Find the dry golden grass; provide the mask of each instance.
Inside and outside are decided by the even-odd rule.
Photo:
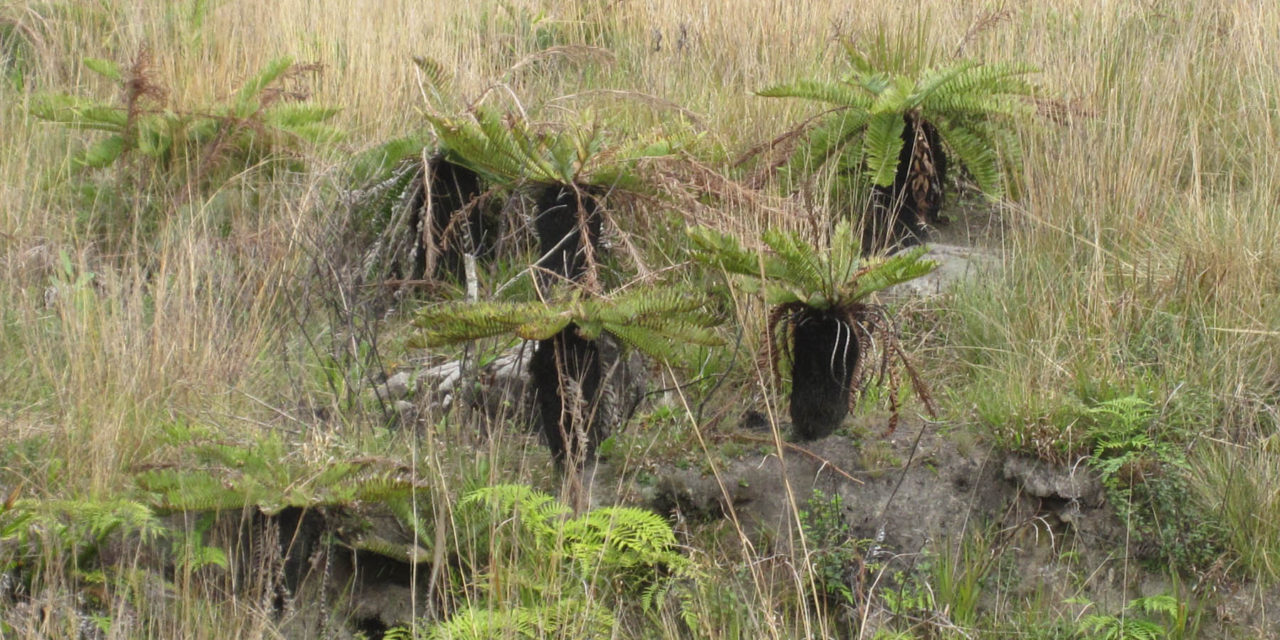
[[[299,396],[296,354],[305,326],[283,310],[313,304],[302,285],[343,156],[424,126],[417,112],[430,108],[413,56],[434,58],[451,74],[459,107],[478,99],[568,122],[585,112],[621,114],[610,125],[643,133],[677,127],[679,108],[690,111],[713,170],[817,110],[798,101],[758,98],[754,89],[800,77],[835,78],[845,70],[840,40],[871,48],[882,31],[911,64],[958,57],[1035,63],[1051,114],[1023,132],[1026,156],[1019,201],[1002,206],[1007,278],[963,299],[945,356],[968,364],[943,382],[990,396],[1007,417],[1075,395],[1085,382],[1102,381],[1116,389],[1156,387],[1165,398],[1194,391],[1220,410],[1201,415],[1203,432],[1253,452],[1257,439],[1274,435],[1280,360],[1280,127],[1276,88],[1280,86],[1280,8],[1258,1],[1134,3],[1114,0],[980,3],[785,3],[757,0],[700,5],[678,0],[635,2],[448,2],[340,0],[212,3],[199,21],[196,2],[20,2],[0,6],[0,24],[23,24],[33,52],[24,90],[0,81],[0,446],[40,439],[49,455],[24,482],[24,497],[96,497],[129,486],[129,468],[153,455],[163,425],[177,421],[207,422],[236,435],[279,423],[282,406]],[[213,233],[215,205],[199,202],[168,223],[152,256],[121,261],[104,256],[76,220],[81,213],[46,179],[93,136],[34,120],[26,111],[33,89],[109,97],[113,90],[80,63],[86,55],[126,62],[146,47],[171,104],[198,105],[221,101],[270,60],[283,55],[323,64],[313,100],[344,109],[338,120],[351,134],[338,150],[318,150],[307,173],[232,206],[228,233]],[[769,223],[796,224],[794,207],[763,198],[714,212],[751,236]],[[777,638],[830,631],[806,609],[777,615],[768,607],[751,629]],[[228,625],[256,637],[271,637],[264,620],[190,606],[183,634]],[[579,64],[557,55],[530,62],[546,46],[586,44],[611,50],[609,64]],[[1230,474],[1200,474],[1197,491],[1211,508],[1231,493]],[[1274,576],[1280,533],[1262,526],[1255,563]],[[1250,467],[1275,476],[1275,457],[1249,455]],[[754,574],[762,603],[777,604],[760,568]],[[0,469],[0,489],[8,490],[17,469]]]

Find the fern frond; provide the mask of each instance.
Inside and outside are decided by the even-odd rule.
[[[416,347],[438,347],[507,334],[513,334],[527,340],[546,340],[563,329],[575,318],[571,310],[552,307],[542,303],[479,302],[475,303],[456,302],[423,307],[418,312],[413,323],[423,330],[410,344]]]
[[[862,88],[843,81],[826,82],[811,80],[802,80],[791,83],[775,85],[756,92],[761,97],[778,97],[801,98],[824,102],[838,106],[853,107],[863,110],[870,110],[875,97]]]
[[[781,176],[793,182],[798,181],[800,176],[809,175],[843,152],[854,139],[864,131],[870,115],[864,110],[844,109],[828,117],[807,133],[804,142],[800,144],[780,170]]]
[[[907,253],[864,263],[850,223],[843,221],[836,225],[832,238],[833,247],[824,253],[795,234],[769,230],[764,233],[765,242],[773,251],[767,257],[742,249],[735,239],[706,228],[690,228],[687,232],[693,241],[696,259],[762,281],[767,304],[782,305],[798,302],[819,310],[845,307],[859,302],[876,291],[925,275],[936,267],[936,263],[921,259],[925,249],[921,247]],[[776,265],[765,273],[753,265],[761,263]]]
[[[970,172],[983,194],[993,199],[1001,197],[1004,193],[1002,165],[994,142],[987,137],[981,129],[940,118],[933,121],[940,136],[948,146],[956,159]]]
[[[892,186],[898,168],[899,156],[904,145],[902,135],[906,125],[901,112],[890,111],[874,115],[868,123],[863,143],[863,149],[866,165],[866,174],[873,184],[880,186]]]
[[[940,92],[946,95],[956,94],[956,90],[948,90],[947,87],[968,70],[972,68],[976,63],[965,61],[956,65],[940,68],[931,68],[922,72],[915,85],[910,102],[915,105],[927,105],[931,99],[936,99],[935,94]]]
[[[261,107],[261,98],[264,90],[279,78],[293,66],[293,61],[291,57],[286,56],[270,60],[259,73],[248,81],[237,91],[234,111],[237,117],[247,118]]]
[[[813,245],[801,239],[798,234],[782,232],[774,229],[767,229],[762,235],[762,239],[767,246],[773,250],[774,255],[785,267],[785,274],[775,278],[775,284],[790,290],[799,298],[804,299],[817,295],[825,295],[831,293],[828,264]]]
[[[96,100],[61,94],[42,93],[33,97],[30,109],[31,114],[39,119],[60,124],[76,129],[106,131],[116,133],[123,132],[128,120],[128,115],[125,110],[102,103]]]
[[[566,299],[544,303],[509,303],[505,302],[453,303],[425,307],[419,311],[414,323],[423,331],[409,343],[416,347],[440,346],[511,333],[526,340],[546,340],[573,324],[584,339],[596,341],[605,331],[621,339],[625,344],[651,356],[670,361],[678,361],[689,345],[713,346],[721,342],[709,328],[719,323],[708,311],[705,297],[678,289],[664,289],[659,287],[628,290],[611,298],[591,298],[576,294]]]
[[[927,251],[927,247],[916,247],[910,250],[871,263],[853,281],[853,288],[845,299],[856,301],[865,299],[873,293],[901,283],[906,282],[930,273],[937,267],[937,262],[921,259]]]

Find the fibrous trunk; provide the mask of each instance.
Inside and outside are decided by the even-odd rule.
[[[587,269],[588,262],[599,254],[602,220],[596,190],[582,186],[553,184],[543,188],[536,196],[533,224],[539,243],[539,259],[536,265],[544,277],[577,281]],[[581,235],[584,229],[587,235],[585,243]]]
[[[939,134],[932,124],[909,113],[904,116],[903,144],[893,185],[887,186],[874,186],[872,193],[870,210],[864,225],[863,251],[868,254],[880,253],[897,248],[916,245],[927,240],[929,228],[940,221],[939,213],[943,200],[943,188],[947,166],[947,160]]]
[[[595,447],[608,431],[607,420],[601,405],[603,383],[601,351],[597,342],[584,339],[578,335],[576,326],[572,324],[550,339],[539,341],[530,362],[530,378],[540,429],[557,465],[564,465],[566,460],[576,467],[594,456]]]
[[[479,199],[483,192],[478,174],[436,155],[428,162],[418,189],[411,203],[413,213],[412,224],[418,235],[414,248],[410,279],[418,279],[430,274],[439,277],[447,275],[460,281],[465,274],[465,255],[470,254],[478,258],[487,256],[492,249],[499,233],[496,220],[486,215]]]
[[[792,387],[790,412],[797,439],[812,440],[830,435],[847,416],[852,378],[860,355],[859,342],[848,322],[836,312],[805,309],[795,313],[792,319]]]

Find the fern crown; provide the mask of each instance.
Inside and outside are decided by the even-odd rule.
[[[688,345],[715,346],[721,342],[711,329],[719,322],[709,313],[704,297],[674,288],[636,288],[605,298],[590,297],[577,292],[560,301],[514,303],[508,302],[452,303],[423,307],[413,322],[423,330],[411,344],[420,347],[434,347],[503,335],[512,335],[529,340],[547,340],[572,325],[583,339],[595,340],[607,331],[629,346],[656,358],[676,361],[681,360]]]
[[[114,62],[91,58],[83,60],[87,68],[131,91],[134,104],[119,106],[94,99],[65,94],[40,94],[33,103],[31,111],[38,118],[74,129],[100,131],[108,134],[74,158],[77,168],[96,169],[110,166],[127,153],[134,152],[155,160],[165,169],[177,169],[179,164],[208,156],[213,145],[246,154],[255,149],[276,152],[288,150],[299,140],[315,143],[333,142],[343,137],[340,129],[326,123],[339,113],[339,109],[302,102],[279,87],[280,82],[306,69],[307,65],[296,65],[292,58],[282,57],[271,61],[249,80],[225,103],[193,111],[177,111],[169,109],[142,109],[136,102],[144,98],[157,99],[164,93],[159,87],[149,84],[139,70],[124,70]]]
[[[449,160],[474,170],[491,183],[512,187],[528,182],[539,184],[587,184],[638,190],[643,186],[636,172],[637,163],[646,158],[670,155],[679,145],[670,141],[612,147],[608,143],[604,129],[598,122],[586,128],[554,132],[536,130],[524,119],[511,115],[505,117],[492,108],[480,107],[465,116],[452,118],[430,114],[426,116],[434,129],[442,149]]]
[[[693,242],[698,260],[745,277],[744,283],[752,290],[763,290],[766,302],[772,305],[799,303],[820,310],[847,308],[862,301],[876,291],[923,276],[937,267],[935,262],[921,259],[925,249],[920,247],[886,258],[862,259],[860,245],[849,221],[843,219],[835,226],[829,251],[822,251],[796,234],[771,229],[764,232],[762,240],[771,251],[744,249],[735,237],[704,227],[689,228],[687,232]]]
[[[836,110],[820,120],[784,167],[783,174],[794,178],[806,174],[837,157],[845,167],[863,166],[864,176],[877,186],[891,186],[896,172],[908,113],[932,124],[957,160],[970,171],[982,192],[993,198],[1003,196],[1002,171],[1015,169],[1020,162],[1017,140],[1007,122],[1030,113],[1033,106],[1026,99],[1033,91],[1025,76],[1036,69],[1023,63],[982,64],[970,61],[925,70],[913,77],[875,71],[857,54],[849,52],[855,70],[844,80],[832,82],[805,80],[776,85],[757,92],[760,96],[804,98],[836,106]]]

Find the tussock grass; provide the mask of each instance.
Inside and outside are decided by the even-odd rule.
[[[371,354],[367,341],[380,317],[345,300],[333,305],[317,251],[340,213],[333,204],[344,157],[425,126],[417,111],[435,107],[411,58],[429,57],[449,72],[458,107],[478,101],[528,112],[532,120],[570,122],[599,115],[612,128],[656,135],[690,129],[701,136],[692,150],[707,171],[737,177],[753,167],[730,167],[739,156],[818,111],[803,103],[754,97],[753,90],[798,77],[835,77],[843,67],[840,40],[884,52],[887,65],[927,65],[957,57],[1026,61],[1041,68],[1045,116],[1021,132],[1026,155],[1017,200],[997,205],[1003,266],[993,281],[973,284],[940,304],[937,346],[922,355],[953,418],[974,423],[1003,446],[1065,461],[1088,451],[1077,422],[1085,406],[1130,393],[1152,397],[1161,410],[1152,431],[1190,452],[1187,480],[1207,511],[1221,518],[1238,575],[1279,581],[1274,447],[1280,374],[1280,110],[1274,88],[1280,85],[1280,10],[1264,2],[1040,2],[989,10],[970,3],[779,3],[762,0],[694,5],[681,1],[457,3],[281,0],[267,3],[17,2],[0,8],[0,26],[20,23],[35,55],[14,84],[0,68],[0,490],[27,499],[92,499],[130,489],[130,469],[159,455],[164,424],[206,423],[235,440],[282,428],[297,437],[300,455],[400,455],[455,497],[453,483],[553,482],[529,438],[476,422],[446,420],[424,441],[383,431],[387,415],[365,398],[371,372],[405,358],[384,342]],[[61,186],[69,158],[95,138],[34,120],[26,110],[35,91],[58,91],[110,99],[113,89],[81,65],[85,56],[126,62],[145,47],[173,104],[215,104],[270,60],[285,55],[324,65],[311,98],[343,109],[337,120],[351,135],[340,146],[312,150],[306,170],[264,182],[249,171],[167,220],[147,255],[105,255],[82,221],[96,213]],[[737,578],[700,586],[688,604],[706,637],[825,637],[838,627],[801,595],[815,591],[811,568],[780,560],[727,526],[690,542],[697,561]],[[765,191],[637,213],[635,243],[654,271],[682,255],[677,237],[657,222],[670,213],[756,238],[766,225],[814,231],[827,212]],[[272,616],[254,605],[215,603],[192,582],[179,584],[174,606],[129,629],[144,584],[106,608],[119,623],[112,634],[197,637],[274,637]],[[744,353],[708,414],[746,398],[763,398],[772,417],[784,410],[755,361],[765,308],[744,297],[733,310]],[[24,631],[58,634],[72,626],[78,577],[58,560],[33,588],[62,617]],[[717,455],[695,426],[643,435],[678,433],[714,469]],[[540,54],[549,48],[587,46],[610,52],[609,61]],[[662,611],[657,628],[677,636],[679,612]],[[688,421],[700,399],[677,402]],[[1001,602],[1008,619],[1028,603]],[[979,617],[978,624],[997,628],[1009,620]]]

